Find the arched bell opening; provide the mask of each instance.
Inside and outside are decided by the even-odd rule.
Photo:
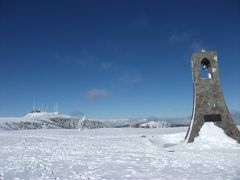
[[[203,58],[201,62],[201,64],[200,75],[201,79],[212,79],[211,63],[209,60],[210,59],[204,58]]]

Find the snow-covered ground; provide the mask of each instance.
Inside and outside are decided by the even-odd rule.
[[[202,129],[198,138],[191,144],[186,144],[183,140],[188,128],[163,128],[157,129],[115,128],[90,129],[81,131],[74,129],[52,129],[9,131],[0,131],[0,179],[30,179],[34,180],[41,179],[130,179],[144,179],[148,180],[155,179],[212,179],[240,179],[240,145],[231,139],[225,136],[221,130],[208,123]]]

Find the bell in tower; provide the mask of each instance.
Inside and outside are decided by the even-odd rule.
[[[194,138],[198,136],[200,130],[205,122],[213,122],[217,126],[224,130],[225,134],[234,139],[240,143],[240,133],[233,120],[225,102],[223,93],[221,87],[219,76],[219,70],[217,56],[217,52],[200,52],[198,53],[193,53],[192,58],[192,72],[194,88],[194,100],[192,116],[191,123],[186,136],[187,142],[190,143],[194,141]]]

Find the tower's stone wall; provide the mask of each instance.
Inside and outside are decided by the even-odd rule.
[[[194,88],[194,104],[192,118],[190,127],[186,136],[188,142],[193,142],[195,137],[199,135],[199,132],[204,123],[209,121],[214,122],[215,125],[223,129],[226,134],[232,138],[240,142],[240,133],[235,124],[230,114],[224,99],[224,96],[221,88],[219,76],[219,70],[217,56],[217,52],[201,52],[192,54],[192,72]],[[209,74],[209,78],[201,78],[201,72],[202,64],[204,61]]]

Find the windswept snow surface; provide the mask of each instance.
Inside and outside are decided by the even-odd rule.
[[[187,128],[170,128],[148,129],[127,128],[111,129],[111,128],[79,130],[59,129],[51,129],[12,131],[0,131],[0,179],[30,179],[34,180],[41,179],[115,179],[129,179],[133,180],[138,179],[150,180],[161,179],[173,180],[186,179],[200,180],[205,179],[239,179],[240,175],[240,145],[230,139],[226,140],[226,136],[214,126],[207,124],[207,127],[204,126],[198,139],[193,144],[187,144],[183,140],[186,134]],[[224,144],[223,146],[215,146],[214,141]],[[218,136],[211,140],[205,134],[212,136]]]

